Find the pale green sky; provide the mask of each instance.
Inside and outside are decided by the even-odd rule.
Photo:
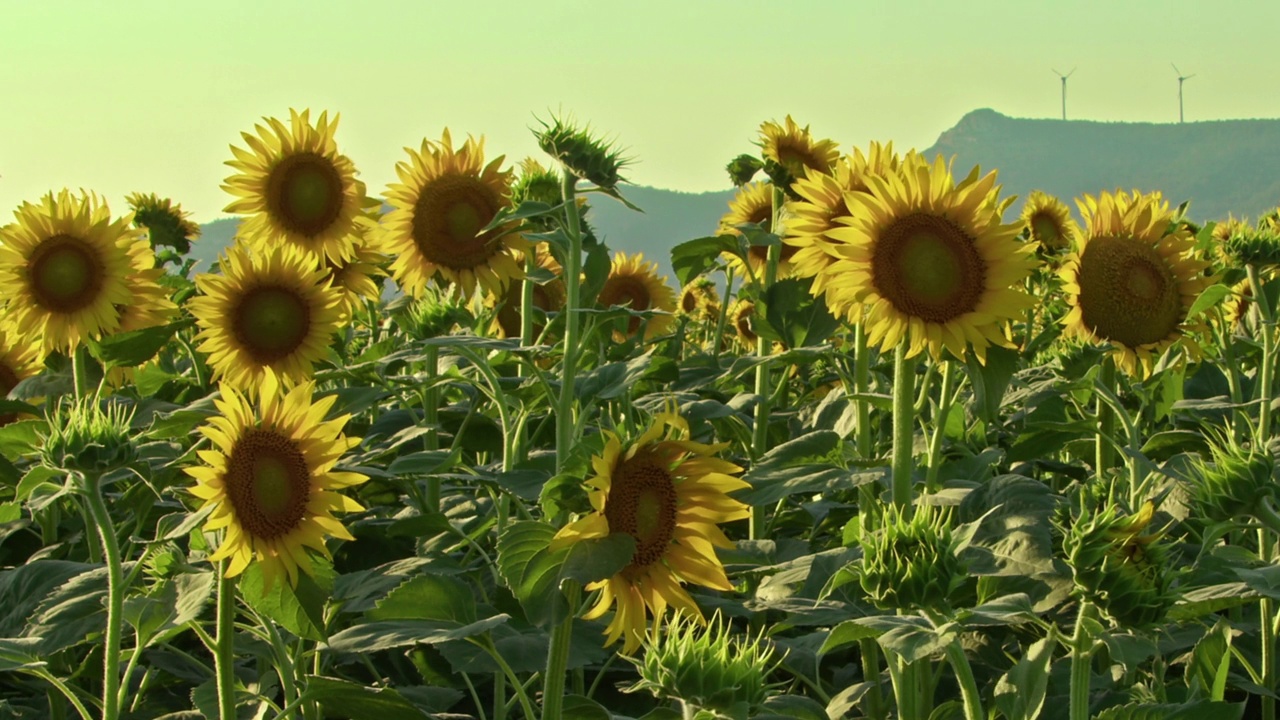
[[[639,160],[628,177],[641,184],[691,191],[726,189],[725,162],[752,147],[760,121],[791,115],[845,147],[892,139],[898,147],[926,147],[970,109],[986,107],[1017,117],[1059,117],[1059,81],[1050,70],[1078,69],[1068,84],[1068,117],[1115,121],[1175,121],[1178,83],[1170,62],[1196,77],[1185,83],[1187,120],[1280,116],[1280,65],[1273,46],[1280,8],[1276,0],[899,0],[601,0],[347,1],[251,0],[0,0],[0,224],[20,202],[65,186],[99,191],[121,212],[125,195],[134,190],[171,196],[203,222],[222,216],[228,147],[264,115],[287,117],[289,107],[341,112],[338,141],[374,194],[382,192],[406,147],[450,128],[456,136],[484,133],[489,154],[506,153],[509,163],[538,152],[528,128],[551,110],[564,109],[620,140]]]

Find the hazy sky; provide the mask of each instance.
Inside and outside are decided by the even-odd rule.
[[[1280,116],[1280,64],[1273,46],[1280,8],[1277,0],[898,0],[626,0],[476,0],[472,2],[293,0],[0,0],[0,224],[17,204],[63,186],[98,190],[121,212],[125,195],[134,190],[171,196],[203,222],[222,216],[229,145],[264,115],[287,118],[290,107],[341,112],[338,141],[374,194],[382,191],[404,149],[449,127],[455,135],[484,134],[489,154],[505,153],[510,163],[538,151],[528,128],[554,110],[570,111],[621,142],[639,160],[628,177],[641,184],[691,191],[726,189],[725,162],[752,147],[760,121],[791,115],[846,148],[879,139],[922,149],[971,109],[986,107],[1016,117],[1059,117],[1061,85],[1050,69],[1076,70],[1068,85],[1068,118],[1116,121],[1177,121],[1177,81],[1171,62],[1195,77],[1185,84],[1187,121]]]

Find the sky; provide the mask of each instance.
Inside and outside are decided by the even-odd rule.
[[[483,0],[461,3],[444,0],[268,0],[0,0],[0,224],[22,202],[65,187],[97,191],[120,213],[127,193],[138,191],[170,196],[203,223],[224,216],[230,146],[265,116],[287,118],[291,108],[340,113],[337,141],[373,194],[381,194],[405,151],[449,128],[455,138],[483,134],[487,157],[505,153],[508,164],[539,152],[530,129],[554,113],[569,113],[616,141],[638,160],[625,175],[633,183],[691,192],[727,189],[725,163],[751,150],[761,122],[791,115],[816,135],[836,139],[844,150],[876,140],[924,149],[969,111],[987,107],[1012,117],[1061,117],[1061,83],[1053,71],[1069,72],[1067,110],[1069,119],[1141,122],[1177,121],[1177,65],[1185,75],[1186,121],[1280,117],[1280,61],[1270,29],[1280,26],[1280,3],[1273,0],[874,0]]]

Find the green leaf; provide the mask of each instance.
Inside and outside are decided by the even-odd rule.
[[[569,694],[564,697],[561,716],[564,720],[612,720],[612,714],[603,706],[591,699],[581,695]]]
[[[190,572],[180,575],[175,581],[177,592],[175,607],[174,625],[180,626],[199,617],[212,598],[217,585],[217,574],[211,570],[202,572]]]
[[[1230,623],[1224,618],[1220,618],[1217,622],[1196,644],[1192,652],[1190,661],[1186,664],[1184,677],[1192,696],[1214,701],[1223,701],[1231,660],[1231,632]]]
[[[430,574],[423,574],[411,578],[393,590],[365,615],[371,620],[438,620],[451,621],[464,625],[476,621],[475,595],[465,583],[453,577]]]
[[[107,572],[105,567],[98,567],[89,571],[78,574],[47,595],[32,614],[32,618],[23,636],[41,638],[40,655],[46,656],[70,647],[85,643],[104,632],[106,623],[105,599],[107,592]]]
[[[822,344],[841,324],[829,311],[824,300],[813,296],[810,292],[811,281],[794,278],[774,282],[757,301],[756,317],[765,320],[757,330],[759,335],[771,340],[780,340],[788,348],[797,348]]]
[[[681,286],[687,285],[695,278],[715,266],[717,258],[724,252],[736,253],[738,244],[736,236],[728,235],[719,235],[699,238],[681,243],[671,249],[671,266]]]
[[[1057,641],[1052,627],[1048,635],[1030,646],[1012,668],[997,681],[994,692],[994,699],[997,707],[1008,720],[1034,720],[1039,717],[1045,699],[1053,651]]]
[[[970,610],[961,611],[961,622],[966,628],[1021,624],[1034,621],[1036,617],[1030,598],[1025,593],[1017,593],[996,598]]]
[[[44,599],[57,588],[77,576],[93,569],[92,565],[55,559],[34,560],[12,570],[0,572],[0,637],[17,637],[22,635],[28,619]]]
[[[818,430],[806,434],[777,446],[767,452],[754,464],[753,469],[764,468],[765,472],[806,461],[825,457],[839,446],[840,437],[836,432],[829,430]]]
[[[569,548],[560,573],[562,578],[571,578],[583,584],[594,582],[612,576],[630,564],[635,554],[635,539],[628,533],[614,533],[604,538],[597,538],[577,541]]]
[[[353,720],[425,720],[428,715],[392,688],[372,688],[341,679],[318,676],[308,676],[304,696],[318,702],[324,709],[326,716],[344,717]]]
[[[91,355],[106,367],[135,367],[153,358],[166,345],[176,332],[194,324],[194,320],[184,319],[169,324],[123,333],[118,333],[97,341],[85,339]]]
[[[35,452],[42,444],[41,435],[47,432],[48,424],[44,419],[33,419],[31,420],[19,420],[0,427],[0,452],[7,458],[13,459]]]
[[[802,465],[762,472],[757,465],[743,478],[753,486],[735,494],[736,499],[753,506],[768,506],[789,495],[804,493],[819,493],[852,488],[875,481],[884,475],[882,471],[857,473],[827,465]]]
[[[48,664],[39,659],[39,648],[40,638],[0,638],[0,672],[6,672],[37,668]]]
[[[1006,391],[1019,365],[1020,356],[1017,350],[995,346],[987,348],[985,364],[980,362],[974,353],[967,354],[966,363],[974,395],[972,410],[975,416],[988,423],[995,422],[998,418]]]
[[[879,633],[874,629],[866,625],[852,620],[848,620],[841,623],[832,629],[820,647],[817,654],[821,656],[837,648],[866,639],[876,637]]]
[[[567,604],[558,586],[559,574],[568,550],[550,551],[548,546],[556,531],[551,525],[535,521],[523,521],[510,524],[498,538],[498,569],[506,584],[521,604],[529,621],[533,624],[545,627],[560,621],[568,611]]]
[[[443,620],[398,620],[369,622],[353,626],[333,635],[327,642],[329,649],[339,652],[364,654],[420,644],[432,644],[458,640],[480,634],[509,620],[509,615],[502,614],[467,624]]]
[[[333,567],[327,560],[311,555],[311,562],[317,577],[300,571],[296,588],[290,585],[288,577],[283,574],[275,578],[272,588],[266,589],[261,563],[251,563],[241,576],[239,588],[242,599],[257,611],[277,622],[298,637],[318,641],[325,640],[324,607],[331,594],[334,578]]]
[[[1141,449],[1142,454],[1156,461],[1164,461],[1177,454],[1185,452],[1202,452],[1207,450],[1208,444],[1202,433],[1186,430],[1164,430],[1151,435]]]
[[[877,641],[881,646],[902,656],[906,661],[911,662],[940,654],[957,635],[958,626],[954,623],[948,623],[937,629],[925,619],[917,616],[885,616],[858,617],[853,621],[868,626],[877,632]]]
[[[812,698],[795,695],[776,695],[766,700],[763,704],[764,713],[752,716],[756,718],[773,717],[787,718],[789,720],[829,720],[825,707]]]
[[[1187,320],[1195,318],[1206,310],[1221,303],[1225,298],[1231,294],[1231,288],[1224,284],[1219,283],[1210,286],[1203,290],[1193,303],[1187,314]]]
[[[1241,720],[1246,704],[1205,701],[1198,701],[1184,704],[1152,704],[1134,703],[1108,708],[1095,716],[1093,720]]]

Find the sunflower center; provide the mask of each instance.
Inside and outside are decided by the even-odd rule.
[[[1132,238],[1103,236],[1090,239],[1079,261],[1078,281],[1080,288],[1079,303],[1084,324],[1100,337],[1134,348],[1166,339],[1176,332],[1185,315],[1177,278],[1172,269],[1154,247]]]
[[[977,309],[985,286],[985,264],[975,245],[974,238],[950,219],[941,216],[917,212],[899,218],[883,230],[875,247],[872,263],[872,281],[877,290],[898,312],[929,322],[944,323]]]
[[[663,557],[674,537],[677,513],[677,493],[669,473],[654,463],[633,459],[622,463],[615,469],[605,506],[604,513],[611,532],[626,532],[636,540],[636,548],[631,567],[642,567],[658,561]]]
[[[91,305],[100,294],[104,278],[104,268],[98,256],[82,239],[60,233],[44,241],[34,252],[29,268],[31,290],[37,301],[43,307],[57,313],[72,313]]]
[[[631,276],[615,276],[608,278],[598,297],[600,304],[605,307],[620,305],[638,311],[649,310],[651,303],[651,295],[642,278]],[[629,320],[628,327],[628,333],[634,333],[639,329],[641,318],[633,315]]]
[[[235,308],[233,331],[237,340],[257,362],[265,364],[273,363],[290,355],[301,345],[309,334],[311,322],[311,310],[309,304],[294,291],[287,288],[272,286],[261,286],[247,292]]]
[[[413,239],[421,253],[431,263],[457,270],[470,269],[485,265],[498,249],[498,243],[491,242],[498,231],[479,234],[480,230],[495,217],[502,204],[500,195],[478,178],[466,175],[449,174],[438,178],[424,185],[414,206],[413,223]]]
[[[687,290],[682,294],[681,301],[681,309],[684,313],[689,314],[693,313],[699,305],[698,296],[695,290]]]
[[[1048,249],[1056,248],[1061,244],[1062,238],[1057,222],[1053,218],[1040,214],[1035,216],[1030,220],[1034,238]]]
[[[759,338],[752,328],[752,317],[754,313],[754,306],[749,305],[741,308],[736,314],[734,318],[735,328],[739,335],[741,337],[749,342],[754,342]]]
[[[274,430],[253,428],[245,431],[234,447],[228,459],[225,483],[228,496],[237,521],[245,532],[253,538],[272,539],[286,535],[297,528],[305,514],[311,490],[311,472],[305,457],[294,441]]]
[[[307,152],[291,155],[281,160],[272,170],[268,178],[266,198],[269,212],[288,232],[310,237],[322,234],[336,222],[341,214],[344,202],[344,186],[341,174],[332,161],[316,153]]]

